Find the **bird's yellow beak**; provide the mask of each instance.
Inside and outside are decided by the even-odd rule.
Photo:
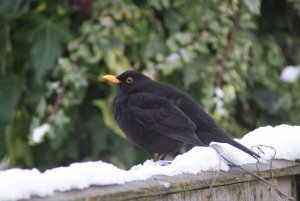
[[[116,76],[112,75],[106,75],[104,76],[103,77],[103,78],[110,81],[114,83],[120,83],[121,81],[119,79],[118,80]]]

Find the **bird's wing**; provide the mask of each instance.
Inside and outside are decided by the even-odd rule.
[[[128,105],[130,109],[133,116],[133,120],[145,128],[154,132],[159,133],[166,136],[171,138],[182,142],[194,145],[204,145],[195,134],[196,127],[195,123],[176,106],[167,99],[152,93],[138,93],[130,96],[128,101]]]

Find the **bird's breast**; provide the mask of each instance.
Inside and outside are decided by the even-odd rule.
[[[138,147],[146,151],[154,153],[167,153],[174,150],[179,147],[182,143],[178,141],[174,140],[155,132],[152,130],[138,123],[137,118],[135,115],[134,111],[131,110],[128,104],[128,97],[115,97],[113,105],[113,111],[117,122],[121,129],[129,139],[133,141]]]

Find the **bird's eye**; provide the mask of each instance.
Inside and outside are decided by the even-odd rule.
[[[126,83],[132,83],[133,82],[133,78],[131,77],[127,77],[126,79]]]

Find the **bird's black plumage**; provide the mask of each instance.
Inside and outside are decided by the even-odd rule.
[[[212,141],[217,142],[228,143],[245,152],[255,158],[259,158],[259,155],[241,144],[228,137],[226,133],[216,125],[212,118],[202,109],[198,105],[191,97],[179,89],[168,84],[155,81],[146,76],[135,71],[127,71],[116,77],[112,76],[106,76],[105,78],[117,83],[119,90],[114,99],[113,106],[113,111],[116,119],[120,127],[127,136],[140,148],[149,152],[164,154],[174,151],[184,144],[188,144],[196,146],[208,146]]]

